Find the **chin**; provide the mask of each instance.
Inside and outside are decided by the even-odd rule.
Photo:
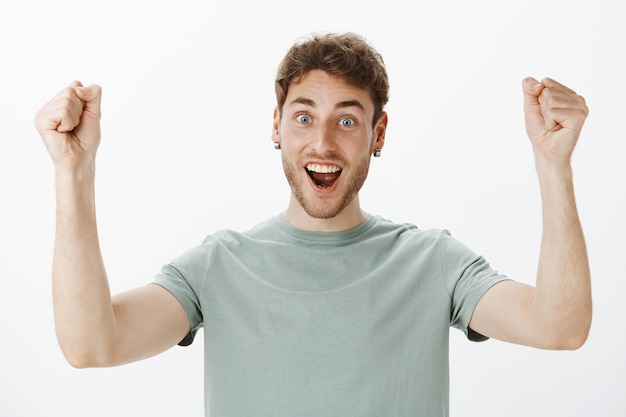
[[[308,215],[313,218],[318,219],[330,219],[334,218],[344,210],[333,210],[325,208],[313,208],[303,205],[303,208]]]
[[[336,217],[342,213],[350,204],[357,194],[352,192],[334,196],[327,195],[323,196],[316,195],[312,197],[304,196],[301,190],[291,188],[297,200],[305,212],[311,217],[317,219],[331,219]]]

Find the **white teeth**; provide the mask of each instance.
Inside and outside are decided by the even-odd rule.
[[[306,167],[307,170],[319,173],[333,173],[337,172],[341,170],[339,167],[332,165],[308,164]]]

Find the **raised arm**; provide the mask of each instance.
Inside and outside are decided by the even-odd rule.
[[[535,287],[509,281],[498,283],[485,294],[475,309],[470,327],[481,334],[505,341],[549,349],[575,349],[583,345],[587,338],[591,323],[592,309],[590,273],[585,242],[576,207],[570,160],[588,112],[585,100],[574,91],[551,79],[544,79],[541,83],[531,77],[523,81],[525,119],[527,132],[532,144],[541,192],[543,223],[541,247]]]
[[[80,82],[74,82],[43,106],[35,118],[35,124],[54,163],[56,178],[56,235],[53,262],[53,300],[55,323],[58,341],[67,360],[75,367],[112,366],[141,359],[158,353],[174,345],[184,337],[190,327],[186,314],[177,299],[162,287],[151,285],[124,293],[112,299],[100,250],[96,222],[94,187],[96,153],[100,141],[101,89],[97,84],[85,88]]]

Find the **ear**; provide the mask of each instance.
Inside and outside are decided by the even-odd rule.
[[[372,153],[377,149],[382,149],[384,145],[385,141],[385,136],[388,120],[388,116],[386,112],[383,112],[376,125],[374,128],[374,135],[372,143]]]
[[[273,142],[276,143],[280,143],[280,119],[281,121],[280,113],[278,109],[278,107],[275,107],[273,115],[273,122],[272,133],[271,137]]]

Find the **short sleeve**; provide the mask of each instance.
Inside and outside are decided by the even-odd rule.
[[[443,273],[448,291],[452,301],[450,325],[464,332],[467,338],[473,341],[483,341],[489,338],[476,332],[469,328],[469,323],[472,317],[474,310],[480,299],[486,292],[490,288],[497,283],[510,278],[495,271],[483,257],[476,254],[461,242],[451,237],[449,232],[443,231],[441,238],[441,256]]]
[[[178,344],[182,346],[189,346],[193,341],[196,333],[203,325],[203,320],[202,309],[199,295],[202,291],[210,263],[212,251],[212,245],[208,244],[202,244],[188,251],[168,264],[163,266],[160,273],[155,276],[154,283],[163,287],[173,294],[181,304],[186,312],[191,325],[190,333],[182,340]]]

